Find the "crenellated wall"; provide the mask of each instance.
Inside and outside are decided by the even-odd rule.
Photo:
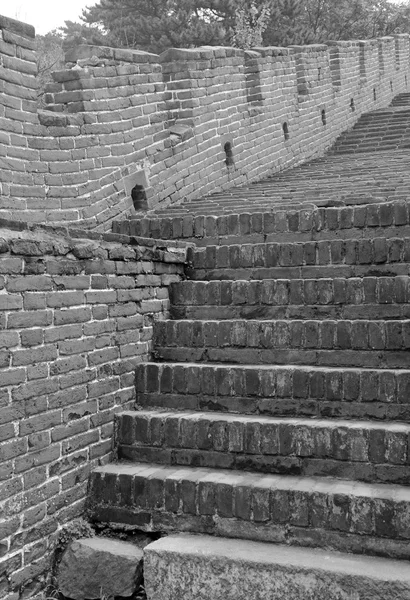
[[[31,26],[0,16],[0,212],[1,216],[13,215],[22,220],[24,214],[29,208],[31,219],[37,213],[39,221],[43,220],[39,208],[46,210],[46,195],[44,181],[44,173],[48,170],[48,166],[42,162],[39,151],[31,145],[32,140],[40,137],[42,133],[38,118],[37,87],[37,70],[35,50],[35,31]]]
[[[192,49],[170,49],[159,56],[138,51],[81,45],[68,51],[66,70],[54,73],[45,95],[46,109],[37,110],[34,44],[34,30],[30,26],[0,17],[1,44],[0,97],[0,217],[32,222],[75,223],[83,227],[109,230],[112,220],[131,213],[198,197],[263,177],[325,152],[343,131],[353,126],[362,113],[388,105],[394,95],[407,89],[409,75],[409,36],[405,34],[368,41],[330,42],[326,45],[298,46],[287,48],[258,48],[250,52],[224,47],[208,47]]]

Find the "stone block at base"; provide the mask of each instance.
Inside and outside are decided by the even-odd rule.
[[[148,600],[285,600],[377,600],[410,600],[410,563],[403,561],[344,554],[308,548],[299,548],[241,540],[188,535],[174,535],[157,541],[144,548],[144,581]]]
[[[96,538],[80,539],[72,542],[65,552],[58,569],[58,586],[63,595],[73,600],[94,600],[104,597],[112,597],[116,596],[129,597],[136,591],[142,580],[142,561],[143,553],[141,549],[132,544],[107,538]]]

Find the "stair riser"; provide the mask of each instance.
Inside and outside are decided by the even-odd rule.
[[[362,145],[355,147],[347,146],[341,146],[333,150],[334,155],[338,155],[344,151],[355,153],[359,153],[374,152],[391,150],[408,149],[410,148],[410,141],[405,143],[392,143],[390,144],[386,142],[382,143],[378,146],[372,145]]]
[[[191,250],[188,254],[188,259],[192,264],[193,270],[236,269],[249,269],[283,267],[287,268],[292,267],[326,266],[337,267],[366,267],[373,266],[377,268],[386,265],[393,267],[398,263],[410,263],[410,239],[392,238],[394,239],[375,238],[367,240],[340,240],[298,243],[249,244],[226,246],[209,246],[205,249]]]
[[[215,320],[254,319],[263,320],[302,319],[317,320],[321,319],[346,320],[406,319],[410,319],[410,305],[398,305],[365,304],[357,306],[321,306],[315,305],[300,305],[270,306],[265,305],[213,306],[206,305],[192,306],[172,306],[170,312],[171,317],[177,320],[181,319],[194,320]]]
[[[408,141],[410,137],[410,130],[405,126],[398,124],[390,125],[385,123],[384,126],[379,129],[376,127],[370,127],[354,129],[351,133],[346,135],[340,142],[336,143],[334,149],[349,143],[366,143],[370,145],[373,141],[374,143],[393,142],[399,142]]]
[[[410,141],[410,136],[398,134],[394,136],[382,136],[378,137],[374,136],[370,137],[360,136],[359,135],[348,138],[333,148],[333,152],[337,155],[337,151],[346,147],[354,146],[359,150],[365,150],[371,152],[381,150],[386,150],[391,148],[398,149],[407,147]]]
[[[395,312],[401,317],[410,312],[408,304],[410,303],[410,277],[400,277],[304,280],[285,280],[205,282],[195,282],[187,281],[172,285],[170,289],[170,298],[173,314],[183,313],[183,318],[188,318],[189,313],[194,313],[197,320],[202,311],[207,313],[205,318],[210,319],[209,312],[216,311],[214,319],[221,320],[231,310],[233,314],[243,310],[247,316],[254,311],[260,311],[268,318],[277,312],[287,310],[286,319],[294,312],[300,311],[304,319],[309,318],[308,314],[317,311],[322,315],[335,312],[339,318],[344,318],[343,313],[359,311],[368,314],[367,318],[392,318]]]
[[[386,361],[390,360],[388,351],[397,353],[410,350],[410,321],[370,321],[366,320],[352,321],[287,320],[269,321],[258,320],[218,321],[167,321],[156,322],[154,329],[154,346],[160,358],[175,350],[175,356],[188,356],[184,360],[189,360],[189,353],[193,352],[193,360],[197,361],[201,354],[201,350],[206,350],[211,361],[212,353],[249,352],[250,356],[254,355],[256,349],[261,350],[261,357],[269,350],[317,350],[317,355],[321,354],[321,350],[338,350],[342,358],[345,350],[363,350],[363,358],[375,351],[382,353],[386,351]]]
[[[159,360],[183,362],[206,362],[251,365],[307,365],[329,367],[344,366],[349,367],[387,369],[403,369],[409,366],[409,351],[395,351],[385,352],[381,351],[345,350],[325,350],[321,351],[309,350],[293,350],[279,349],[275,350],[240,348],[211,348],[203,350],[188,348],[162,348],[156,348],[156,356]]]
[[[385,202],[353,207],[334,207],[314,209],[310,208],[294,210],[288,208],[274,212],[270,210],[248,213],[249,200],[246,200],[246,209],[240,214],[217,216],[203,216],[187,215],[183,217],[132,219],[122,222],[114,222],[113,232],[134,236],[149,237],[160,239],[188,239],[197,243],[205,243],[207,238],[257,235],[286,234],[293,236],[300,234],[314,235],[318,234],[328,236],[340,231],[355,229],[355,238],[366,232],[366,226],[370,229],[369,234],[374,236],[374,228],[404,227],[410,224],[409,208],[406,202]],[[267,192],[263,199],[268,204],[272,193]],[[354,191],[350,192],[344,188],[344,194],[347,200]],[[235,209],[239,214],[237,199]]]
[[[365,148],[371,151],[393,147],[398,148],[402,148],[409,144],[410,138],[409,134],[404,135],[398,132],[396,135],[363,135],[357,134],[351,136],[335,146],[333,150],[336,154],[339,149],[350,146],[355,146],[361,149]]]
[[[89,513],[92,519],[133,525],[146,531],[185,531],[207,533],[249,539],[289,543],[300,545],[324,546],[338,550],[406,559],[410,559],[410,528],[410,503],[382,497],[372,498],[358,494],[350,495],[337,490],[334,494],[319,492],[312,481],[311,490],[272,488],[270,483],[265,485],[261,482],[250,485],[247,474],[238,475],[233,483],[226,475],[226,471],[217,471],[205,480],[199,481],[197,471],[190,473],[176,471],[174,475],[165,478],[162,472],[156,478],[154,470],[148,468],[147,475],[133,476],[124,475],[104,477],[95,471],[91,476],[92,503],[89,507]]]
[[[189,278],[195,281],[210,281],[243,280],[247,281],[254,280],[277,279],[329,279],[332,275],[337,278],[357,278],[403,276],[408,276],[410,269],[410,264],[398,263],[367,265],[337,265],[339,264],[320,266],[283,266],[267,268],[239,268],[199,269],[185,269]]]
[[[367,403],[377,401],[391,405],[395,403],[403,404],[410,403],[410,371],[401,371],[330,368],[323,369],[292,367],[253,368],[230,367],[210,365],[166,364],[147,363],[136,366],[136,393],[176,394],[187,395],[198,394],[212,396],[250,397],[271,398],[281,398],[338,400]]]
[[[410,421],[410,371],[385,371],[341,369],[324,369],[304,367],[250,368],[209,365],[169,364],[139,364],[136,374],[137,402],[144,407],[161,407],[167,409],[229,412],[247,414],[257,413],[275,416],[308,416]]]
[[[366,127],[354,127],[349,133],[344,136],[343,141],[354,139],[362,140],[383,139],[399,139],[408,136],[410,132],[408,125],[408,116],[406,121],[400,123],[384,122],[378,128],[376,125],[370,124],[366,125]],[[342,141],[337,143],[343,143]]]
[[[332,476],[332,468],[351,473],[355,464],[360,478],[366,477],[367,482],[382,474],[396,471],[396,476],[410,480],[410,455],[409,446],[410,426],[403,425],[383,427],[368,423],[351,425],[347,422],[320,423],[307,421],[277,420],[264,417],[234,417],[230,415],[186,415],[141,412],[137,413],[124,413],[117,418],[117,441],[121,458],[141,456],[144,462],[156,462],[174,464],[188,464],[198,466],[213,466],[197,464],[203,459],[217,462],[218,468],[235,468],[268,472],[273,468],[284,469],[288,473],[307,474],[306,470],[318,468]],[[149,459],[150,455],[158,457],[158,461]]]
[[[352,233],[357,234],[357,239],[372,239],[375,237],[383,237],[387,239],[396,238],[401,235],[404,237],[410,237],[410,227],[406,225],[401,227],[386,227],[338,229],[334,231],[330,231],[326,230],[322,231],[302,232],[280,232],[267,234],[257,233],[238,234],[217,236],[217,235],[201,238],[190,238],[184,241],[194,242],[198,248],[210,246],[218,246],[244,244],[253,244],[274,243],[305,242],[327,240],[326,241],[351,239]],[[342,200],[347,206],[350,202],[351,198],[347,198]],[[314,200],[319,204],[327,201],[318,199]],[[368,199],[363,203],[368,204]],[[382,191],[381,196],[385,195]]]

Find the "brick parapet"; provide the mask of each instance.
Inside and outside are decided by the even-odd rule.
[[[35,35],[33,27],[5,17],[0,16],[0,143],[1,147],[0,158],[0,214],[14,214],[19,217],[30,207],[34,207],[45,200],[45,190],[43,174],[45,167],[41,162],[39,151],[28,147],[28,139],[41,134],[37,111],[37,70],[35,50]]]
[[[106,463],[112,456],[113,415],[133,405],[135,399],[134,368],[150,356],[153,322],[169,315],[169,285],[182,279],[186,254],[186,245],[106,234],[71,231],[71,238],[65,228],[42,227],[0,222],[0,443],[0,595],[4,598],[18,598],[20,593],[27,597],[35,591],[50,566],[51,555],[58,530],[66,523],[82,513],[88,475],[97,465]]]

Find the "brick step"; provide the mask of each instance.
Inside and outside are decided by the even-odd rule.
[[[309,319],[393,319],[410,318],[410,276],[396,277],[299,279],[251,281],[185,281],[172,284],[170,288],[171,316],[175,319],[209,319],[213,320],[238,319],[296,319],[300,318]]]
[[[407,104],[408,106],[410,103],[410,93],[401,93],[394,98],[391,103],[390,106],[403,105]]]
[[[206,199],[202,202],[186,204],[180,207],[173,207],[153,214],[152,218],[164,219],[168,222],[173,219],[191,215],[205,217],[231,216],[233,214],[247,213],[250,201],[255,213],[275,213],[286,210],[306,210],[312,208],[325,208],[337,206],[344,206],[348,207],[379,204],[381,200],[388,201],[407,201],[409,182],[386,189],[378,185],[369,189],[369,185],[365,186],[363,192],[352,192],[343,188],[339,190],[336,184],[331,193],[313,190],[303,190],[299,192],[276,190],[273,195],[251,199],[245,196],[234,201],[223,200],[219,203]],[[324,237],[319,233],[319,237]]]
[[[250,202],[254,208],[265,206],[265,211],[290,210],[299,210],[319,207],[318,202],[323,206],[332,206],[332,201],[343,200],[346,206],[357,206],[365,204],[374,204],[387,198],[392,201],[400,195],[407,199],[410,177],[407,181],[390,183],[372,182],[356,184],[350,181],[348,185],[342,183],[329,186],[325,184],[322,188],[314,180],[310,183],[306,181],[303,188],[293,190],[291,186],[278,186],[269,192],[258,191],[252,191],[248,193],[238,194],[238,198],[230,199],[226,197],[220,202],[210,199],[199,200],[183,207],[186,210],[195,208],[195,212],[199,215],[211,208],[220,212],[233,213],[239,213],[248,211]],[[182,209],[174,208],[169,210],[178,212]],[[169,216],[169,212],[163,211],[164,217]]]
[[[408,560],[410,556],[410,489],[404,486],[353,482],[331,478],[285,476],[254,473],[236,473],[229,470],[218,470],[149,464],[119,463],[97,468],[90,476],[88,514],[93,521],[130,525],[144,531],[185,531],[280,543],[321,547],[361,554],[375,555]]]
[[[186,410],[227,412],[242,414],[260,414],[278,417],[308,417],[410,421],[410,370],[376,369],[332,367],[315,367],[303,365],[244,365],[201,363],[180,363],[176,362],[160,363],[151,362],[137,365],[136,380],[137,402],[141,407]]]
[[[369,130],[353,130],[348,134],[345,135],[341,141],[335,143],[335,148],[351,143],[358,143],[362,144],[381,143],[385,142],[390,143],[397,142],[401,143],[410,139],[410,130],[401,129],[400,131],[393,131],[390,129],[385,132],[378,130],[367,131]]]
[[[113,232],[131,236],[144,237],[152,237],[156,239],[182,239],[193,241],[197,244],[208,244],[217,240],[253,237],[249,241],[277,241],[277,236],[282,236],[280,241],[291,240],[295,241],[300,236],[311,238],[349,236],[353,233],[355,238],[409,236],[409,227],[410,223],[409,206],[407,202],[397,201],[370,204],[353,207],[344,206],[316,208],[308,207],[304,209],[269,210],[249,212],[249,205],[243,212],[239,209],[233,213],[219,216],[201,216],[193,213],[174,217],[170,208],[167,218],[145,218],[137,217],[113,223]],[[196,210],[194,204],[186,204],[185,209]]]
[[[155,322],[153,342],[157,352],[166,347],[171,352],[171,348],[182,349],[192,348],[195,353],[207,349],[210,357],[214,348],[217,353],[226,350],[246,348],[252,352],[256,349],[277,349],[334,350],[360,350],[365,357],[367,351],[397,351],[410,349],[410,320],[324,320],[288,319],[276,320],[238,319],[236,320],[163,320]]]
[[[175,599],[181,597],[181,582],[184,582],[183,600],[198,600],[198,590],[201,590],[201,598],[210,598],[214,600],[241,600],[258,599],[281,600],[285,599],[298,600],[339,600],[343,599],[368,600],[410,600],[410,568],[406,562],[377,557],[351,556],[347,554],[309,548],[293,548],[285,545],[185,534],[164,537],[148,546],[144,552],[144,574],[145,586],[149,598]]]
[[[399,133],[406,133],[409,129],[409,117],[407,116],[401,119],[385,119],[380,123],[376,120],[370,120],[365,123],[361,121],[357,124],[349,131],[344,134],[340,139],[348,136],[355,132],[372,133],[378,134],[377,132],[389,134],[393,135]]]
[[[410,182],[410,177],[402,177],[395,181],[376,180],[370,175],[368,181],[364,173],[361,182],[352,179],[347,182],[334,180],[333,184],[327,180],[318,181],[316,178],[306,179],[302,187],[300,184],[293,187],[292,183],[280,182],[269,190],[260,189],[250,190],[241,190],[233,199],[226,195],[219,198],[209,197],[201,198],[196,201],[192,201],[189,205],[182,205],[182,208],[193,207],[200,209],[205,208],[211,204],[217,207],[221,199],[224,210],[232,208],[231,213],[242,212],[237,210],[237,202],[246,201],[254,203],[270,202],[276,211],[282,201],[283,205],[282,210],[292,209],[291,205],[283,203],[284,197],[291,199],[294,206],[301,202],[306,209],[310,202],[312,207],[316,206],[316,201],[331,201],[336,196],[343,196],[352,204],[359,203],[364,195],[380,194],[390,192],[407,192],[406,186]],[[181,206],[169,208],[169,210],[180,210]],[[161,212],[166,213],[165,209]]]
[[[384,155],[389,152],[396,152],[400,151],[404,152],[408,149],[407,145],[400,146],[396,144],[384,145],[378,147],[374,145],[367,147],[355,144],[351,144],[330,150],[329,154],[336,157],[340,156],[344,156],[350,160],[354,160],[355,157],[351,155],[357,152],[357,158],[365,158],[366,155],[372,157],[374,161],[375,156],[379,153]],[[372,193],[374,190],[368,190]]]
[[[159,361],[233,363],[238,364],[265,364],[284,365],[289,364],[399,369],[409,367],[410,333],[410,321],[333,321],[325,320],[319,321],[289,320],[271,321],[257,320],[193,321],[169,321],[158,321],[154,328],[154,355]]]
[[[347,137],[342,141],[336,144],[332,151],[338,152],[337,150],[348,146],[352,146],[356,145],[356,147],[366,151],[378,151],[383,149],[385,150],[393,148],[406,148],[410,142],[410,139],[406,136],[404,137],[396,135],[398,136],[384,136],[379,140],[372,138],[359,139],[355,136]]]
[[[234,204],[236,200],[242,196],[248,199],[257,198],[263,194],[269,197],[275,196],[277,192],[289,190],[295,192],[316,192],[332,194],[335,189],[344,189],[352,195],[357,195],[358,190],[365,191],[369,185],[377,184],[379,186],[387,185],[390,187],[409,181],[410,177],[403,172],[398,180],[390,181],[380,173],[376,174],[370,170],[369,172],[363,171],[361,178],[359,173],[346,174],[343,178],[332,177],[328,170],[326,174],[306,172],[306,178],[302,185],[300,181],[292,181],[292,177],[282,178],[275,178],[276,182],[275,189],[271,186],[254,186],[238,190],[232,198],[228,193],[223,194],[219,194],[219,198],[224,198],[225,202]],[[192,200],[192,204],[199,204],[204,201],[203,197],[196,200]],[[218,196],[212,196],[211,199],[217,200]],[[295,186],[293,190],[291,186]]]
[[[277,305],[271,306],[261,303],[257,305],[233,304],[227,306],[215,305],[211,306],[205,305],[171,306],[170,313],[172,319],[205,320],[224,320],[251,319],[266,320],[297,319],[319,320],[323,319],[338,320],[370,320],[410,319],[410,306],[406,304],[399,305],[393,304],[386,305],[380,304],[367,304],[342,306],[336,305],[319,305],[314,304],[292,305]],[[227,283],[226,280],[220,283]]]
[[[364,145],[366,144],[355,145],[347,144],[336,147],[331,151],[336,155],[343,152],[352,153],[374,153],[379,151],[394,150],[402,149],[406,149],[410,148],[410,141],[403,143],[394,143],[390,144],[388,143],[374,144]]]
[[[373,238],[371,239],[341,239],[300,242],[294,242],[251,244],[235,244],[188,249],[188,262],[191,266],[186,271],[190,279],[199,280],[228,279],[281,279],[337,277],[351,277],[408,275],[410,259],[410,238]]]
[[[347,133],[335,143],[337,144],[345,140],[357,138],[362,140],[367,138],[368,139],[378,138],[383,139],[394,139],[406,137],[410,134],[409,120],[407,119],[405,123],[387,123],[382,126],[377,126],[355,127]]]
[[[396,133],[404,133],[408,131],[409,127],[409,116],[400,114],[400,118],[393,115],[384,118],[380,120],[376,119],[372,119],[364,120],[360,119],[358,123],[355,124],[353,128],[343,134],[338,139],[343,139],[355,132],[380,132],[393,135]]]
[[[117,449],[119,458],[136,462],[143,462],[194,467],[218,468],[292,475],[323,476],[371,482],[410,484],[410,458],[408,445],[410,436],[410,425],[394,423],[384,424],[379,422],[363,421],[296,419],[281,419],[263,416],[239,416],[234,414],[189,412],[129,411],[117,415]]]
[[[398,109],[398,107],[390,107],[374,111],[372,111],[361,116],[358,123],[369,123],[367,122],[381,123],[387,120],[398,121],[405,119],[410,117],[410,111],[408,107],[403,109],[403,108]]]
[[[409,116],[410,118],[410,112],[407,108],[398,110],[395,108],[379,112],[377,111],[363,115],[355,125],[355,128],[365,127],[365,126],[370,124],[376,127],[388,124],[403,124],[404,127],[408,126]]]
[[[379,126],[368,124],[361,124],[355,127],[343,135],[335,142],[335,146],[351,139],[361,138],[364,139],[372,139],[376,137],[388,140],[402,139],[408,137],[410,129],[409,128],[409,120],[407,117],[406,121],[400,122],[385,122]]]
[[[328,279],[333,273],[336,278],[369,277],[402,276],[409,273],[409,264],[393,263],[392,264],[376,265],[329,265],[290,267],[279,266],[275,267],[235,268],[203,269],[186,269],[189,278],[195,281],[203,281],[244,280],[287,279],[316,279],[323,278]]]
[[[335,145],[331,152],[336,156],[341,152],[344,152],[346,149],[364,153],[374,153],[398,149],[407,149],[410,143],[410,139],[399,138],[391,139],[382,138],[380,139],[372,139],[368,138],[360,140],[361,139],[352,138],[342,142],[342,143]],[[357,193],[355,189],[350,189],[350,182],[346,182],[344,186],[354,197]],[[366,186],[360,185],[358,191],[367,189],[371,193],[377,190],[376,184],[374,186],[375,190]],[[398,187],[393,180],[391,184],[394,188]]]
[[[378,114],[366,116],[362,116],[352,129],[343,133],[338,139],[342,139],[353,131],[382,130],[390,129],[394,131],[406,130],[409,125],[409,110],[401,110],[399,111],[394,111],[380,115]]]

